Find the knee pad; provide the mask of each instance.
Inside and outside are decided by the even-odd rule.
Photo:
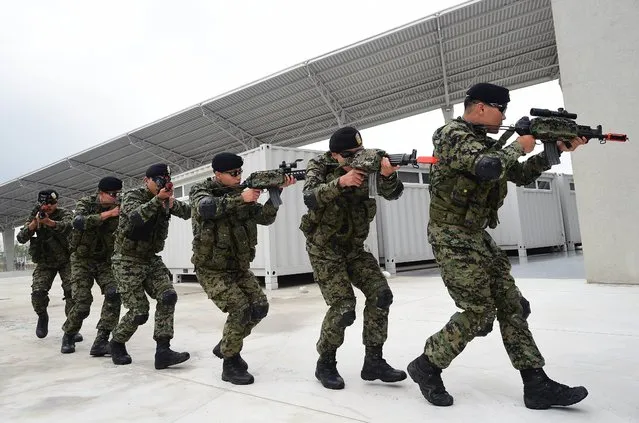
[[[78,313],[78,317],[79,317],[82,319],[86,319],[90,314],[90,309],[80,309]]]
[[[141,325],[147,322],[149,315],[148,313],[144,314],[134,316],[133,321],[135,324],[140,325]]]
[[[105,298],[108,302],[119,303],[121,299],[120,295],[117,291],[115,287],[108,287],[105,291]]]
[[[520,304],[522,308],[522,316],[525,321],[531,313],[531,311],[530,304],[527,299],[522,296],[521,296],[520,300]]]
[[[377,301],[376,306],[381,309],[389,309],[389,308],[393,301],[393,296],[392,292],[389,288],[385,288],[381,290],[380,290],[377,295]]]
[[[31,295],[34,298],[44,298],[48,297],[48,295],[47,291],[38,290],[32,292]]]
[[[252,313],[252,307],[248,306],[241,309],[230,313],[234,313],[237,315],[239,324],[243,326],[247,324],[251,321]]]
[[[338,321],[338,325],[341,327],[347,327],[353,324],[356,318],[356,315],[354,310],[349,310],[351,311],[343,312]]]
[[[477,328],[475,332],[475,336],[485,336],[492,331],[495,318],[496,318],[496,310],[488,310],[487,312],[480,314],[476,314],[479,316]]]
[[[251,320],[260,320],[264,318],[268,313],[269,309],[269,305],[268,303],[266,304],[261,304],[253,305],[251,308]]]
[[[165,305],[167,305],[172,306],[176,304],[178,298],[177,293],[173,290],[166,290],[162,295],[161,302]]]
[[[494,321],[491,321],[488,323],[476,333],[476,336],[479,337],[483,337],[487,336],[491,331],[492,333]]]
[[[482,312],[476,312],[469,310],[467,310],[462,313],[456,312],[451,319],[451,320],[455,322],[460,330],[470,337],[485,336],[492,330],[494,320],[496,316],[496,312],[490,308]]]

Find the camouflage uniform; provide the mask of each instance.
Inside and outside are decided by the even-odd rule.
[[[71,265],[73,281],[73,298],[75,303],[62,328],[65,333],[77,333],[80,329],[84,320],[89,316],[93,299],[91,291],[95,279],[104,297],[100,319],[96,327],[98,330],[110,333],[118,323],[121,301],[111,267],[111,257],[113,253],[114,233],[118,225],[119,217],[113,217],[106,220],[101,220],[100,213],[109,209],[100,205],[97,194],[81,198],[76,207],[70,246],[71,252]]]
[[[52,228],[43,224],[33,232],[28,229],[29,223],[34,219],[35,213],[31,214],[28,221],[21,229],[17,235],[18,242],[22,244],[30,241],[29,254],[36,265],[33,273],[32,294],[32,305],[35,312],[39,315],[46,313],[49,302],[48,293],[58,272],[61,277],[65,303],[65,315],[68,315],[73,306],[72,291],[72,283],[69,250],[69,236],[71,229],[73,215],[71,211],[59,207],[48,217],[56,222],[56,226]]]
[[[363,344],[368,347],[381,347],[387,338],[388,315],[393,296],[390,288],[379,267],[379,263],[371,253],[365,251],[364,244],[369,232],[369,226],[376,214],[376,200],[369,197],[369,188],[366,178],[360,187],[339,187],[338,179],[347,173],[328,152],[309,161],[306,170],[304,193],[309,210],[302,218],[300,227],[306,238],[306,247],[313,270],[315,280],[318,284],[326,303],[329,307],[322,324],[320,336],[316,346],[318,353],[322,354],[336,351],[343,344],[345,328],[354,322],[356,300],[352,286],[361,290],[366,297],[363,328]],[[403,192],[403,185],[395,172],[388,177],[377,176],[377,192],[387,200],[397,199]]]
[[[190,218],[190,206],[175,199],[172,207],[169,211],[163,201],[154,195],[145,187],[125,191],[121,202],[118,228],[116,232],[114,254],[112,260],[112,267],[124,307],[129,309],[113,331],[113,342],[126,343],[136,331],[138,326],[145,323],[149,316],[149,304],[145,293],[157,301],[155,317],[154,340],[169,340],[173,338],[174,311],[177,300],[177,294],[173,288],[170,273],[157,253],[163,250],[171,215],[186,219]]]
[[[502,142],[487,137],[485,130],[458,118],[438,129],[432,138],[438,163],[433,165],[430,180],[431,199],[428,238],[441,271],[442,278],[455,304],[464,311],[455,313],[443,329],[433,335],[426,341],[424,352],[432,364],[441,369],[446,368],[474,337],[487,335],[495,318],[499,321],[503,343],[513,366],[517,369],[542,368],[544,360],[534,341],[526,320],[529,309],[510,273],[511,266],[506,254],[497,246],[485,229],[487,227],[495,228],[498,223],[498,211],[507,193],[507,180],[519,186],[531,183],[550,167],[543,152],[521,163],[517,159],[525,153],[517,141],[504,148]],[[501,176],[496,180],[482,181],[474,175],[476,159],[481,156],[500,159],[503,167]]]
[[[208,296],[222,312],[228,313],[220,345],[221,355],[226,358],[236,356],[242,349],[243,341],[257,324],[266,316],[269,306],[267,299],[253,273],[248,269],[255,256],[255,247],[257,243],[257,225],[270,225],[275,221],[277,210],[269,200],[263,205],[257,203],[245,203],[240,194],[244,188],[225,186],[212,178],[192,186],[189,195],[192,216],[193,240],[193,254],[192,259],[199,282]],[[203,218],[198,207],[203,199],[211,200],[215,205],[215,213],[213,217]]]

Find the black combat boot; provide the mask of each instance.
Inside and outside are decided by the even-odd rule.
[[[64,333],[62,340],[61,351],[61,353],[65,354],[68,353],[74,353],[75,351],[75,342],[74,338],[75,334],[71,333]]]
[[[545,374],[544,369],[539,369],[526,369],[520,371],[524,385],[524,402],[526,407],[532,409],[547,409],[553,406],[569,406],[577,403],[581,401],[589,394],[584,386],[570,387],[554,381]]]
[[[224,358],[223,365],[222,380],[238,385],[246,385],[254,383],[254,378],[240,363],[239,354],[235,354],[235,355],[229,358]]]
[[[109,344],[109,348],[111,352],[111,357],[114,364],[119,365],[126,365],[132,362],[131,356],[129,355],[127,351],[124,343],[117,342],[112,339]]]
[[[315,374],[316,378],[320,381],[325,388],[332,389],[344,389],[345,384],[343,379],[338,372],[336,366],[336,351],[321,354],[317,362]]]
[[[82,342],[83,340],[83,336],[79,332],[75,334],[74,338],[74,342]]]
[[[170,349],[170,341],[167,339],[158,339],[157,342],[155,357],[155,368],[159,370],[164,369],[170,366],[174,365],[179,364],[186,361],[190,358],[190,354],[187,352],[177,352]]]
[[[407,376],[404,371],[395,369],[388,364],[382,356],[382,346],[377,346],[371,347],[367,346],[364,364],[361,373],[361,378],[368,381],[372,381],[378,379],[384,382],[396,382],[405,380]]]
[[[214,355],[221,359],[225,359],[221,352],[221,340],[213,349],[212,351]],[[244,369],[244,370],[248,370],[248,365],[244,359],[243,361],[243,359],[239,353],[237,354],[238,358],[238,365]]]
[[[418,384],[423,395],[431,404],[438,406],[449,406],[453,404],[453,398],[445,389],[441,376],[441,369],[432,364],[426,356],[422,354],[408,365],[408,373],[413,381]]]
[[[99,330],[93,344],[90,350],[90,355],[92,356],[101,357],[110,353],[109,349],[109,345],[108,338],[110,332],[105,330]]]
[[[45,312],[38,314],[38,320],[36,330],[36,334],[38,338],[44,338],[47,336],[48,332],[48,327],[49,317],[47,311],[43,311]]]

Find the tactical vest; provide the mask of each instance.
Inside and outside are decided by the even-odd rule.
[[[255,220],[261,208],[254,204],[247,204],[233,209],[233,211],[221,218],[204,220],[197,215],[192,221],[194,235],[192,263],[197,266],[204,266],[212,268],[229,270],[238,269],[248,269],[256,254],[257,236],[257,224]],[[240,196],[244,188],[223,186],[209,178],[203,183],[212,197],[221,197],[225,195]]]
[[[80,230],[74,228],[71,234],[70,251],[78,257],[90,259],[103,260],[109,262],[113,253],[114,243],[114,233],[118,226],[119,217],[111,217],[98,226],[90,229]],[[97,194],[90,197],[92,208],[85,213],[88,215],[99,214],[106,210],[99,204]]]
[[[330,245],[350,243],[359,244],[363,243],[368,236],[370,225],[376,214],[376,200],[369,197],[368,182],[366,178],[360,187],[350,187],[342,188],[344,192],[332,202],[317,209],[310,209],[302,217],[300,228],[307,238],[317,245]],[[347,173],[340,167],[331,167],[324,165],[325,183],[329,183]],[[324,158],[324,164],[328,159]]]
[[[43,225],[36,230],[36,236],[31,237],[29,241],[29,253],[34,263],[43,264],[49,264],[53,265],[67,263],[70,255],[69,248],[69,229],[61,232]],[[61,221],[65,214],[70,214],[70,211],[58,207],[49,217],[55,221]]]
[[[430,210],[430,219],[434,222],[463,226],[472,230],[481,230],[487,227],[494,228],[498,225],[498,210],[502,205],[507,193],[507,181],[505,177],[492,181],[479,181],[474,175],[461,172],[452,168],[449,160],[441,160],[431,167],[430,186],[431,199]],[[506,134],[497,142],[487,138],[486,153],[501,149],[507,138],[511,134]],[[441,157],[442,142],[450,142],[450,140],[441,140],[435,143],[435,157]],[[439,129],[434,136],[435,141],[439,135]],[[468,124],[468,130],[472,131],[472,127]]]
[[[120,220],[115,239],[115,249],[117,254],[144,259],[148,259],[152,257],[163,250],[168,231],[171,215],[163,210],[158,210],[153,217],[142,225],[137,227],[132,224],[129,216],[124,216],[120,213]],[[154,196],[145,188],[139,188],[143,193],[145,201],[150,201]]]

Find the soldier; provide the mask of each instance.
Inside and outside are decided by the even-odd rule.
[[[243,158],[231,153],[219,153],[212,159],[213,177],[194,185],[189,192],[194,237],[192,262],[199,282],[208,296],[222,312],[228,313],[221,340],[213,349],[213,353],[223,360],[222,380],[239,385],[253,384],[255,378],[247,371],[248,365],[240,355],[243,345],[243,340],[268,313],[269,304],[254,275],[248,268],[255,257],[255,247],[257,243],[257,225],[270,225],[275,221],[277,212],[270,199],[263,205],[257,202],[261,193],[259,189],[244,189],[239,186],[242,173]],[[295,179],[287,175],[283,188],[294,183]]]
[[[73,306],[71,270],[69,259],[69,235],[71,230],[72,212],[57,206],[59,194],[53,189],[39,191],[37,203],[28,220],[17,235],[17,241],[22,244],[30,242],[29,253],[36,266],[33,272],[32,292],[31,296],[33,309],[38,316],[36,334],[39,339],[47,336],[49,316],[47,310],[49,299],[48,295],[55,277],[59,273],[62,282],[65,304],[65,315],[68,315]],[[75,342],[83,341],[81,334],[77,333],[75,337]]]
[[[165,164],[154,164],[147,169],[143,187],[126,191],[121,200],[118,228],[116,232],[112,267],[123,305],[128,310],[113,331],[109,346],[113,363],[119,365],[131,364],[132,360],[125,346],[140,325],[145,323],[149,316],[149,302],[145,294],[156,300],[154,339],[157,344],[155,356],[155,369],[161,369],[187,361],[190,357],[189,352],[176,352],[170,349],[170,342],[174,333],[174,311],[178,296],[172,285],[169,272],[158,253],[163,250],[168,231],[171,214],[186,220],[190,218],[190,206],[174,198],[169,167]]]
[[[345,328],[353,324],[356,317],[355,311],[356,299],[351,285],[361,290],[366,298],[363,327],[363,343],[365,347],[365,357],[361,375],[364,380],[380,379],[385,382],[396,382],[406,379],[406,373],[391,367],[382,356],[382,348],[387,338],[388,316],[393,294],[379,267],[378,260],[363,248],[369,232],[369,226],[376,213],[376,200],[369,197],[368,179],[363,171],[348,167],[348,162],[358,150],[363,149],[361,135],[354,127],[342,127],[332,135],[329,142],[330,151],[310,160],[307,167],[303,196],[309,211],[302,217],[300,228],[306,237],[306,247],[314,273],[314,277],[329,308],[325,316],[316,348],[319,354],[315,375],[324,387],[331,389],[344,389],[344,381],[336,369],[336,352],[344,340]],[[377,190],[386,200],[396,200],[401,196],[404,188],[388,158],[383,158],[380,175],[377,179]]]
[[[550,167],[544,153],[537,154],[521,164],[518,158],[532,151],[536,140],[530,135],[521,136],[514,142],[502,149],[505,140],[497,141],[487,136],[487,132],[496,134],[505,116],[505,111],[510,98],[507,88],[482,82],[471,87],[467,92],[464,115],[436,130],[433,136],[434,154],[438,161],[432,168],[430,179],[431,200],[428,238],[441,271],[443,281],[456,305],[464,311],[455,313],[443,329],[433,335],[426,341],[423,353],[408,365],[408,373],[419,386],[424,397],[431,403],[438,406],[451,406],[454,398],[446,391],[440,374],[474,337],[487,335],[491,331],[495,316],[499,322],[504,346],[514,367],[520,371],[524,386],[524,401],[527,408],[541,409],[556,405],[572,405],[586,398],[587,390],[583,387],[570,388],[548,378],[543,369],[544,360],[534,341],[527,322],[531,307],[519,290],[510,274],[510,264],[508,258],[486,231],[486,227],[495,228],[498,222],[498,211],[507,193],[507,180],[520,186],[531,183]],[[570,149],[562,142],[556,143],[561,151],[572,151],[586,141],[578,138],[572,140]]]
[[[61,353],[75,353],[74,335],[80,330],[84,319],[88,317],[93,299],[91,291],[95,279],[104,297],[100,319],[97,325],[98,333],[90,351],[91,356],[103,356],[107,353],[108,337],[118,322],[121,302],[111,267],[111,257],[113,253],[114,233],[118,226],[119,196],[122,186],[122,181],[114,177],[105,177],[99,181],[97,193],[80,199],[75,210],[70,246],[74,305],[62,327],[63,333]]]

